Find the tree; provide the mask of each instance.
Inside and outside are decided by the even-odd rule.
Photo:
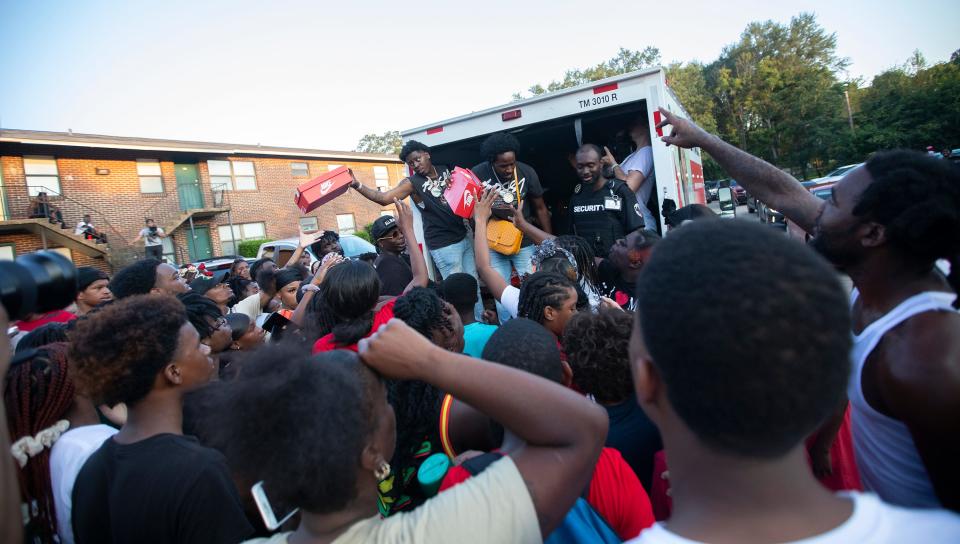
[[[403,144],[399,131],[388,131],[381,135],[373,134],[368,134],[362,137],[358,144],[356,151],[361,152],[389,154],[399,154]]]
[[[641,50],[632,50],[621,47],[616,55],[610,59],[594,66],[583,69],[573,69],[566,72],[562,81],[552,81],[545,87],[540,84],[536,84],[528,88],[528,92],[534,96],[567,88],[656,65],[660,62],[660,51],[657,47],[648,46]],[[514,93],[513,100],[519,100],[524,98],[521,93]]]

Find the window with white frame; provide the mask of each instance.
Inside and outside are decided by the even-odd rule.
[[[140,184],[141,193],[163,193],[163,187],[160,163],[155,159],[137,159],[137,168]]]
[[[0,246],[0,261],[11,261],[15,260],[16,254],[15,245],[12,243],[2,243]]]
[[[212,190],[257,190],[254,163],[249,161],[235,161],[207,160]]]
[[[389,180],[388,171],[386,166],[374,166],[373,168],[376,186],[378,190],[383,191],[387,191],[389,188]]]
[[[336,215],[337,226],[339,234],[343,235],[346,234],[354,234],[356,230],[354,214],[350,213],[351,214],[340,214]]]
[[[162,257],[169,263],[178,263],[179,261],[176,255],[176,249],[172,238],[170,236],[161,239],[162,247]]]
[[[304,232],[311,232],[319,230],[318,221],[317,217],[302,217],[299,219],[299,223],[300,229]]]
[[[265,223],[261,222],[253,222],[251,223],[234,224],[232,231],[229,225],[219,226],[218,228],[221,244],[221,250],[223,255],[238,255],[237,248],[238,242],[245,240],[258,239],[262,239],[266,237],[265,232]]]
[[[328,164],[327,167],[328,171],[331,171],[336,170],[336,169],[341,167],[343,165],[337,164]]]
[[[305,177],[309,176],[309,167],[308,163],[304,162],[291,162],[291,170],[292,176],[297,177]]]
[[[390,210],[383,210],[379,213],[381,217],[387,216],[391,217],[395,217],[395,212]]]
[[[61,189],[56,158],[47,156],[25,156],[23,160],[29,196],[38,196],[42,191],[50,195],[61,195]]]

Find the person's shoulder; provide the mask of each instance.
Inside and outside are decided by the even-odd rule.
[[[929,311],[915,315],[887,332],[883,339],[883,360],[888,371],[885,373],[892,385],[909,389],[918,388],[924,391],[931,387],[957,389],[960,385],[960,377],[953,370],[953,363],[960,355],[960,313],[953,311]]]
[[[863,519],[865,533],[873,533],[861,535],[869,541],[871,536],[882,537],[884,542],[960,542],[960,515],[944,509],[913,509],[892,505],[884,502],[874,494],[853,492],[839,494],[849,496],[854,502],[854,515],[846,524],[855,525]]]
[[[486,177],[492,177],[492,169],[488,161],[484,161],[470,168],[477,176],[481,178]]]

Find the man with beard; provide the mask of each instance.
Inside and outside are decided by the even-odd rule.
[[[660,126],[672,125],[672,132],[662,141],[685,148],[698,147],[706,151],[749,192],[813,234],[812,246],[852,279],[853,369],[848,387],[856,458],[864,486],[892,504],[915,507],[944,507],[960,512],[960,400],[960,315],[953,309],[960,270],[960,175],[942,161],[907,151],[880,152],[835,184],[830,200],[821,201],[785,172],[710,135],[691,122],[660,109],[665,118]],[[948,280],[935,264],[938,259],[949,259],[953,266]]]
[[[590,243],[598,257],[607,257],[615,241],[622,239],[632,232],[644,228],[644,219],[635,195],[623,180],[607,179],[603,174],[604,167],[601,159],[603,154],[599,147],[593,144],[585,144],[578,149],[575,157],[577,173],[581,181],[576,187],[570,201],[570,208],[572,212],[574,233],[584,238]]]

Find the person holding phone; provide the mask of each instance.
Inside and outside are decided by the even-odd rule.
[[[146,227],[140,230],[138,236],[134,239],[132,243],[136,243],[142,239],[144,240],[145,248],[145,257],[155,259],[162,262],[163,257],[162,239],[168,236],[163,229],[157,226],[153,219],[147,218],[145,221]]]

